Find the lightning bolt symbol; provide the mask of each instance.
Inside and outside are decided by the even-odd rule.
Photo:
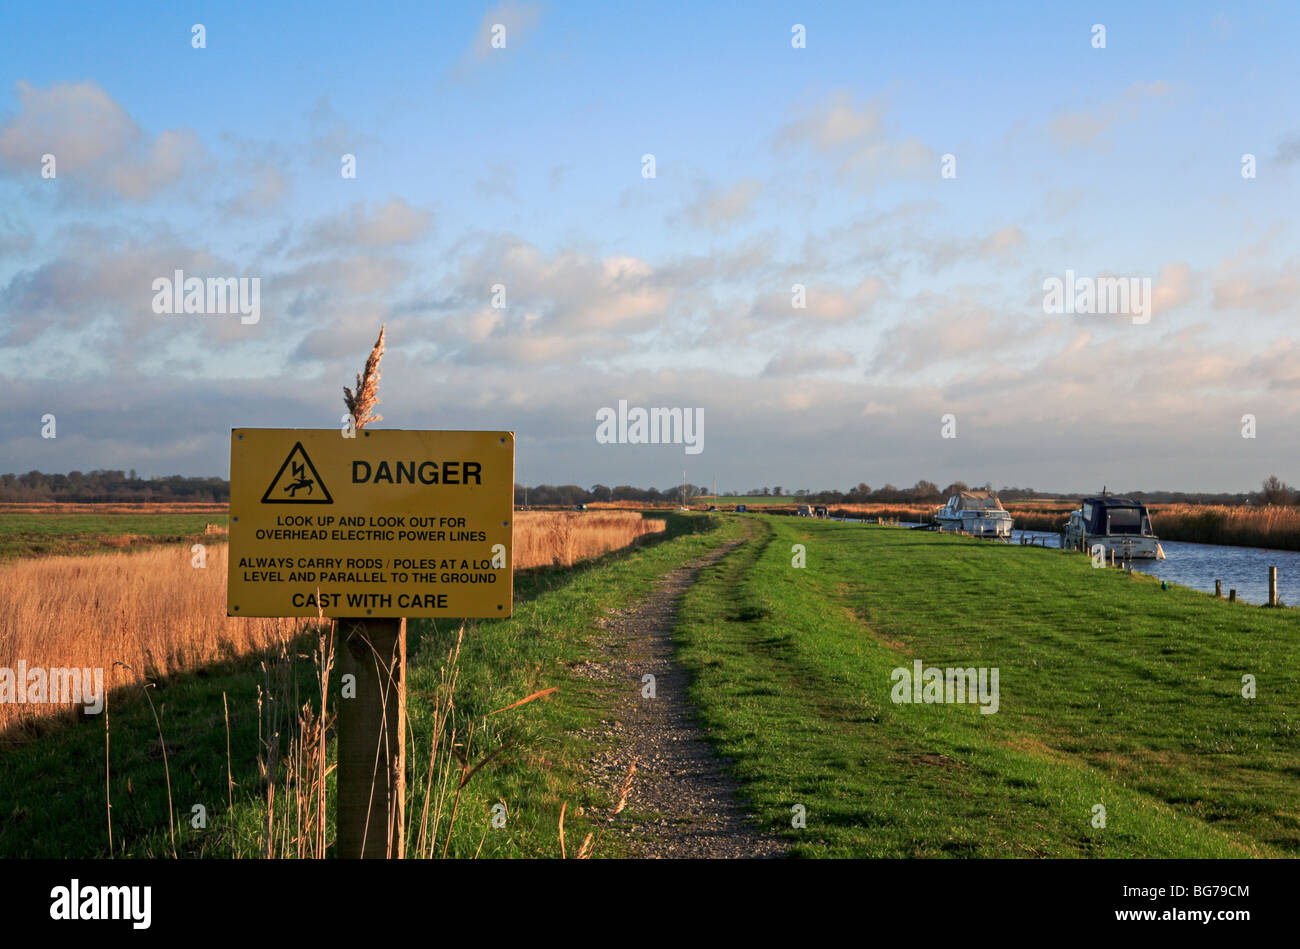
[[[303,477],[305,469],[303,463],[297,462],[292,464],[292,473],[296,479]]]

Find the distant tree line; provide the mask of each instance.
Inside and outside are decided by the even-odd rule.
[[[679,485],[660,491],[654,487],[640,488],[624,485],[612,487],[598,484],[588,489],[575,485],[540,485],[527,487],[515,484],[515,506],[550,506],[559,505],[570,506],[581,503],[620,501],[643,502],[667,502],[680,503],[683,498],[683,486]],[[687,504],[708,494],[708,489],[701,486],[686,484],[684,494]]]
[[[963,482],[955,482],[941,488],[934,482],[921,480],[903,489],[890,484],[874,489],[862,482],[844,491],[832,489],[813,491],[803,488],[790,491],[781,486],[722,491],[722,497],[781,498],[821,504],[845,503],[940,504],[953,494],[970,490],[993,490],[990,484],[970,486]],[[611,501],[658,502],[680,502],[683,495],[681,485],[659,491],[653,487],[644,489],[627,486],[609,487],[598,484],[589,489],[576,485],[526,487],[516,484],[516,505],[545,506]],[[1151,491],[1110,491],[1151,503],[1220,504],[1224,505],[1259,504],[1300,504],[1300,494],[1272,475],[1264,482],[1261,491],[1234,493]],[[995,492],[1004,502],[1037,499],[1078,500],[1080,493],[1049,492],[1005,485]],[[709,487],[687,484],[684,493],[687,502],[707,500],[713,496]],[[1101,494],[1100,488],[1090,493]]]
[[[73,471],[66,474],[48,474],[33,470],[24,474],[0,474],[0,502],[45,501],[172,501],[229,502],[229,481],[216,477],[185,477],[177,475],[144,479],[132,471],[98,470],[87,472]],[[845,490],[788,490],[781,486],[722,492],[723,496],[796,498],[813,503],[942,503],[949,495],[972,489],[962,481],[939,488],[935,482],[921,480],[906,489],[889,484],[873,489],[864,482]],[[682,484],[661,490],[623,485],[611,487],[599,484],[586,488],[574,484],[526,486],[515,484],[516,506],[570,506],[582,503],[621,501],[653,503],[680,503],[683,499]],[[1163,491],[1119,492],[1148,503],[1300,505],[1300,493],[1274,475],[1264,480],[1260,490],[1242,493],[1198,493]],[[1080,496],[1006,486],[996,491],[1003,501],[1038,498],[1071,500]],[[705,486],[685,484],[684,497],[687,504],[711,497],[711,490]]]
[[[170,501],[229,502],[229,481],[216,477],[185,477],[177,475],[145,479],[137,477],[136,472],[116,470],[73,471],[66,474],[48,474],[33,470],[24,474],[0,474],[0,501],[11,502],[52,501],[77,502],[130,501]]]

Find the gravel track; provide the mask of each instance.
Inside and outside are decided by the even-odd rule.
[[[603,625],[606,632],[599,654],[576,671],[589,678],[615,684],[623,694],[613,719],[588,735],[613,748],[589,760],[594,779],[617,802],[634,759],[635,769],[622,813],[609,817],[609,827],[629,841],[635,853],[648,858],[738,858],[775,857],[785,854],[786,842],[760,832],[737,799],[738,786],[703,735],[686,695],[690,677],[673,659],[672,631],[680,599],[702,569],[718,561],[744,541],[730,543],[657,579],[647,597],[631,609],[610,611]],[[654,675],[655,698],[643,698],[643,675]]]

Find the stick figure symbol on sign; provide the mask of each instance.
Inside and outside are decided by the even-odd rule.
[[[273,504],[332,504],[332,498],[328,489],[299,441],[292,448],[262,497],[262,503]]]

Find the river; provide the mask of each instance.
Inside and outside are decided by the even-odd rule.
[[[1267,603],[1268,566],[1277,566],[1279,597],[1285,605],[1300,605],[1300,552],[1160,540],[1166,560],[1134,560],[1133,568],[1167,581],[1210,593],[1214,592],[1216,579],[1222,580],[1223,596],[1227,596],[1230,589],[1236,589],[1238,599],[1259,604]],[[1017,544],[1022,534],[1050,547],[1059,547],[1059,533],[1013,530],[1012,544]]]

